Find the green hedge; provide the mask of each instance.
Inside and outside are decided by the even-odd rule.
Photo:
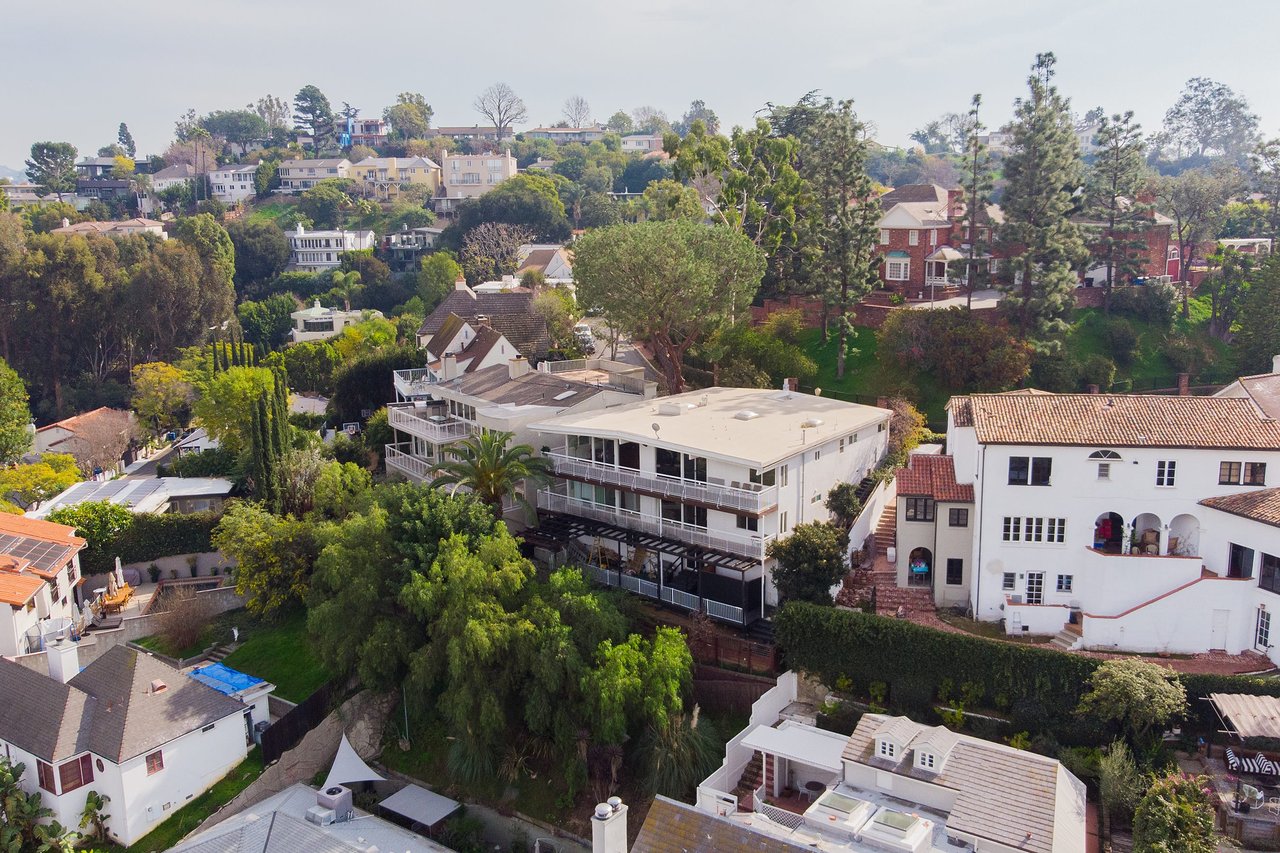
[[[1038,647],[942,631],[901,620],[793,601],[782,607],[775,618],[775,634],[788,666],[810,673],[829,686],[844,678],[863,695],[874,681],[888,684],[887,704],[899,711],[925,713],[945,681],[950,683],[956,696],[964,685],[977,685],[984,706],[1008,712],[1015,731],[1052,732],[1063,744],[1091,743],[1103,733],[1092,732],[1073,713],[1090,675],[1102,660]],[[1189,699],[1188,718],[1193,725],[1210,730],[1218,728],[1212,708],[1200,698],[1216,691],[1280,696],[1280,681],[1234,676],[1182,675]]]
[[[171,555],[210,552],[214,549],[211,543],[211,533],[221,514],[213,512],[199,512],[188,514],[167,513],[163,514],[137,513],[130,527],[100,549],[88,549],[81,554],[81,566],[84,574],[99,574],[112,570],[117,555],[124,564],[148,561]]]

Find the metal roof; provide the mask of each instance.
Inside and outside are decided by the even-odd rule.
[[[1208,698],[1231,731],[1242,738],[1259,737],[1280,738],[1280,697],[1244,694],[1229,694],[1211,693]]]

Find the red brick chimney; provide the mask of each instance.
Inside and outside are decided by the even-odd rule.
[[[1190,396],[1190,373],[1183,372],[1177,375],[1177,392],[1178,396]]]

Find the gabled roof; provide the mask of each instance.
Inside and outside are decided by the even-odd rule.
[[[466,324],[462,318],[454,313],[450,313],[442,325],[432,336],[425,348],[433,358],[440,358]]]
[[[21,568],[10,570],[0,570],[0,603],[18,607],[24,606],[44,587],[44,581],[37,577],[21,573]],[[26,561],[19,561],[24,567]]]
[[[631,853],[738,853],[799,853],[813,848],[768,835],[689,805],[658,795],[651,805],[645,821],[631,849]]]
[[[927,202],[946,204],[948,197],[948,193],[946,189],[936,184],[908,184],[890,190],[886,193],[880,196],[881,205],[887,211],[893,204]]]
[[[27,570],[43,576],[51,576],[64,566],[87,544],[86,540],[75,535],[75,527],[23,516],[0,513],[0,554],[12,557],[24,562],[23,570]]]
[[[89,748],[86,736],[80,724],[86,713],[86,705],[92,706],[95,702],[83,692],[6,658],[0,658],[0,687],[5,699],[0,705],[0,738],[48,762],[61,760]]]
[[[960,484],[956,481],[953,456],[913,453],[908,456],[907,466],[896,471],[897,495],[929,497],[939,502],[957,502],[970,503],[974,502],[973,484]]]
[[[1280,450],[1280,422],[1263,416],[1249,399],[1185,396],[1094,394],[974,394],[968,398],[978,442],[989,444],[1063,445],[1089,447],[1151,447],[1224,449]]]
[[[1228,495],[1203,499],[1199,503],[1205,506],[1273,526],[1280,527],[1280,488],[1269,488]]]
[[[458,354],[459,360],[468,360],[466,372],[475,372],[490,352],[504,340],[505,336],[491,327],[483,324],[477,331],[475,338]],[[510,357],[514,358],[518,353],[512,353]]]
[[[533,296],[527,292],[477,293],[464,285],[454,289],[424,320],[418,331],[419,336],[438,334],[451,314],[455,314],[469,322],[474,322],[477,317],[487,317],[490,325],[505,336],[516,349],[527,357],[537,359],[545,357],[550,347],[550,339],[545,318],[533,310]]]
[[[152,180],[184,179],[194,177],[196,173],[195,169],[191,164],[183,163],[179,163],[160,170],[151,175]]]

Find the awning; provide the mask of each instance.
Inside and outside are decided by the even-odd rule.
[[[1280,738],[1280,697],[1244,694],[1223,694],[1213,693],[1207,698],[1214,705],[1223,721],[1233,733],[1242,738],[1260,737],[1273,738]]]
[[[381,802],[380,807],[427,827],[433,827],[460,808],[458,802],[416,785],[410,784]]]
[[[892,258],[908,258],[909,254],[905,251],[899,250],[894,250],[887,253],[887,257]]]
[[[368,766],[359,756],[351,745],[344,732],[329,773],[321,789],[326,789],[334,785],[342,785],[356,782],[371,781],[383,781],[384,778]]]
[[[947,262],[964,260],[966,256],[957,250],[949,246],[941,246],[925,258],[926,260],[935,261],[943,261]]]
[[[775,728],[758,724],[741,742],[745,747],[835,773],[842,771],[842,751],[847,738],[838,736],[834,737],[824,731],[805,726],[790,726],[783,728]]]

